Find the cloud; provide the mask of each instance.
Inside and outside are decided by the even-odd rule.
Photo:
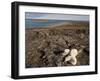
[[[25,13],[25,18],[28,19],[49,19],[62,20],[66,20],[79,21],[89,21],[89,15],[82,15],[68,14],[62,14],[48,13],[36,13],[32,12],[29,12]]]

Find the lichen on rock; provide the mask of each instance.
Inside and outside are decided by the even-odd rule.
[[[25,36],[25,66],[26,68],[43,67],[56,67],[64,66],[81,65],[89,65],[89,30],[87,29],[51,29],[53,28],[49,29],[42,29],[36,28],[38,29],[32,28],[34,29],[26,29]],[[64,54],[65,49],[67,49],[66,52],[68,52],[72,49],[76,49],[79,50],[83,47],[81,46],[85,46],[85,47],[81,53],[77,55],[75,51],[75,55],[76,54],[75,58],[77,59],[77,63],[73,63],[67,62],[64,61],[66,55],[67,57],[68,55],[68,53]],[[72,62],[74,61],[72,60],[71,60]],[[73,54],[72,52],[71,55]]]

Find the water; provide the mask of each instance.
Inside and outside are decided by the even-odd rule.
[[[25,19],[25,27],[27,28],[40,27],[47,27],[47,26],[61,23],[67,22],[68,24],[68,21],[66,20],[50,20],[44,21],[46,20],[41,21],[43,20],[39,21],[37,21],[39,20],[35,21],[31,19]]]

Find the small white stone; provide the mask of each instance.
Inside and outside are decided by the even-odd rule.
[[[71,60],[71,56],[68,56],[65,58],[65,62],[70,61]]]
[[[63,55],[63,56],[67,55],[70,51],[69,49],[65,49]]]
[[[72,49],[70,53],[70,54],[72,57],[76,57],[78,54],[78,50],[76,49]]]
[[[76,49],[71,49],[71,53],[70,50],[69,49],[65,49],[65,53],[64,51],[63,55],[66,55],[70,52],[70,54],[69,55],[65,57],[65,62],[69,61],[72,65],[76,65],[77,64],[77,60],[76,57],[78,54],[78,50]]]
[[[73,65],[76,65],[77,64],[77,60],[76,57],[71,57],[70,63]]]

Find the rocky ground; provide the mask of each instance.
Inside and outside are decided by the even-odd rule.
[[[47,29],[43,28],[39,29],[40,28],[29,28],[27,29],[26,30],[25,39],[26,43],[25,41],[25,46],[26,52],[25,50],[26,57],[25,59],[26,63],[25,61],[26,68],[41,67],[48,67],[65,66],[71,66],[73,65],[68,62],[64,62],[64,57],[62,56],[62,52],[63,53],[65,49],[70,49],[77,48],[75,49],[79,50],[83,49],[83,51],[76,57],[78,62],[77,63],[76,65],[89,65],[89,29],[86,28],[82,29],[78,28],[80,29],[67,29],[61,28],[63,29],[59,28],[61,29],[54,28],[56,29],[52,28],[45,28]],[[84,45],[84,49],[82,48]]]

